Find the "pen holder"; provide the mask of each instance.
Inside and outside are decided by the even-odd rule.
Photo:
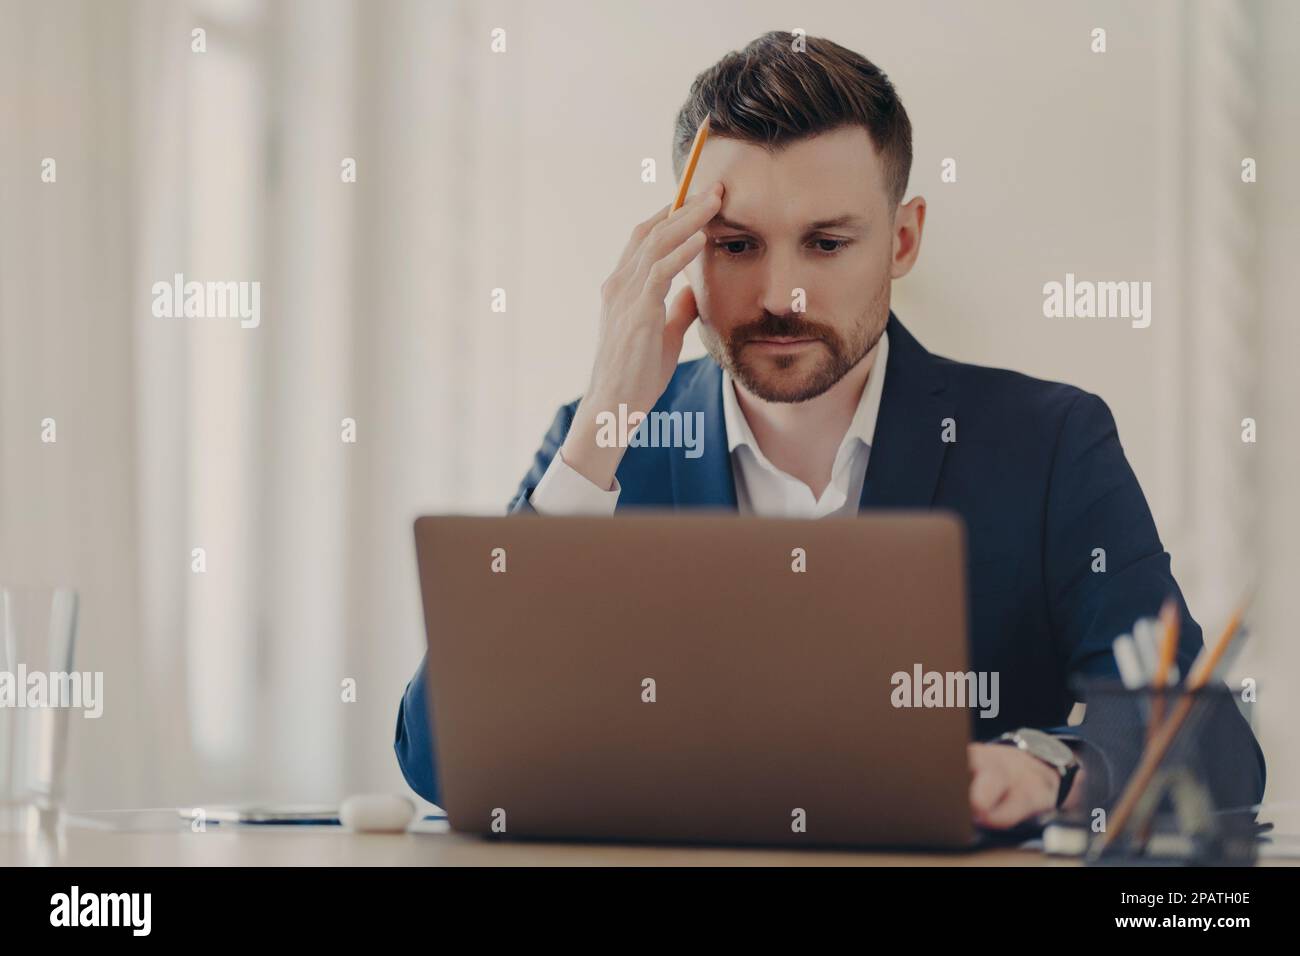
[[[1250,734],[1232,692],[1220,683],[1192,693],[1179,686],[1158,691],[1148,687],[1131,689],[1109,680],[1087,682],[1076,688],[1086,705],[1084,722],[1075,730],[1087,741],[1083,756],[1086,770],[1078,824],[1087,829],[1091,863],[1146,863],[1250,865],[1256,854],[1254,810],[1235,806],[1243,774],[1256,774],[1255,755],[1241,744]],[[1142,767],[1148,740],[1176,716],[1184,716],[1162,757],[1150,771]],[[1140,798],[1131,803],[1126,820],[1121,801],[1135,773],[1146,779]]]

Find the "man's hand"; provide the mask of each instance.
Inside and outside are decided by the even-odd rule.
[[[617,414],[620,403],[627,406],[628,414],[649,412],[661,397],[678,363],[685,334],[698,315],[693,290],[687,285],[666,308],[665,300],[674,277],[700,253],[707,238],[701,230],[721,209],[723,184],[716,183],[691,197],[670,217],[668,205],[636,227],[615,269],[601,286],[602,310],[596,356],[590,385],[579,405],[561,452],[564,462],[602,489],[610,489],[625,448],[600,448],[596,443],[597,417],[602,411]]]
[[[970,799],[973,821],[979,826],[992,829],[1007,829],[1041,813],[1055,809],[1060,785],[1060,775],[1043,761],[1015,747],[995,744],[975,743],[968,746],[968,758],[972,776]],[[1070,798],[1076,798],[1081,792],[1082,766],[1072,784]],[[1067,798],[1066,807],[1072,803]]]

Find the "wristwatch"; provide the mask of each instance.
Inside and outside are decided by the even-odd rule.
[[[1073,751],[1063,740],[1079,738],[1063,738],[1032,728],[1022,728],[1006,733],[991,742],[1014,746],[1049,765],[1060,774],[1061,781],[1055,806],[1059,809],[1064,802],[1079,768],[1079,762]]]

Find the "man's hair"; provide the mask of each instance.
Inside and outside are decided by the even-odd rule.
[[[886,188],[894,206],[903,200],[912,160],[911,126],[906,112],[887,76],[866,58],[825,38],[805,37],[806,50],[795,51],[795,34],[772,30],[749,43],[743,50],[732,52],[697,76],[676,119],[672,154],[675,176],[680,180],[696,131],[707,113],[710,117],[710,134],[758,144],[773,152],[796,141],[851,124],[865,127],[883,164]]]

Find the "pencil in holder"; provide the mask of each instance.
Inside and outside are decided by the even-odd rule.
[[[1082,800],[1073,822],[1087,832],[1089,862],[1101,864],[1112,863],[1250,865],[1256,857],[1256,827],[1254,810],[1235,806],[1243,774],[1255,774],[1254,753],[1243,753],[1240,746],[1244,721],[1233,694],[1220,683],[1190,693],[1181,685],[1158,690],[1150,687],[1131,689],[1114,680],[1091,680],[1075,688],[1087,705],[1083,722],[1076,730],[1085,741]]]

